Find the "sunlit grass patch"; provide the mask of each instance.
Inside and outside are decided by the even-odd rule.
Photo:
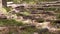
[[[0,8],[0,10],[3,14],[7,14],[7,10],[4,8]]]

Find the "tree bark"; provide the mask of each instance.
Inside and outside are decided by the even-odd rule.
[[[3,7],[7,7],[7,0],[2,0],[2,5]]]

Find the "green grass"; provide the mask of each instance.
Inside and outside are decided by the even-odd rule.
[[[11,20],[5,19],[0,19],[0,25],[13,25],[20,26],[24,24],[22,22],[18,22],[12,19]]]
[[[45,2],[43,1],[58,1],[56,0],[37,0],[41,2],[41,1]]]
[[[32,34],[38,30],[38,29],[31,27],[27,27],[20,33],[23,34]]]
[[[42,18],[38,18],[40,19],[35,20],[40,23],[44,22],[44,19]]]
[[[56,15],[56,19],[60,19],[60,14],[57,13]]]
[[[15,14],[18,16],[22,15],[26,16],[30,15],[30,13],[25,11],[26,12],[22,12]]]
[[[43,10],[48,11],[55,11],[57,9],[55,8],[46,8]]]

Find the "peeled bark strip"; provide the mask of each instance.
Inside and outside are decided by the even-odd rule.
[[[0,0],[0,8],[2,8],[2,0]]]

